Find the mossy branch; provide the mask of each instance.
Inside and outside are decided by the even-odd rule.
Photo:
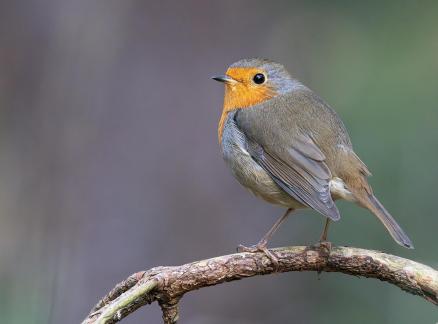
[[[428,266],[396,256],[376,251],[347,247],[334,247],[330,249],[322,245],[318,247],[289,247],[273,249],[279,260],[279,265],[277,269],[263,253],[237,253],[194,262],[180,266],[158,267],[145,271],[136,273],[120,283],[103,298],[92,310],[82,324],[103,323],[116,323],[142,306],[157,301],[163,312],[163,320],[165,324],[176,323],[178,316],[178,303],[184,294],[197,289],[243,278],[280,272],[298,271],[339,272],[351,275],[378,279],[395,285],[407,292],[421,297],[438,306],[438,271]]]

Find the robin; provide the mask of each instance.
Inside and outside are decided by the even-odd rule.
[[[265,59],[242,59],[229,67],[225,75],[212,78],[225,84],[224,105],[218,128],[218,135],[224,159],[238,181],[252,193],[270,203],[286,207],[286,211],[256,245],[249,247],[240,246],[240,250],[250,252],[263,251],[273,262],[277,262],[276,256],[267,249],[267,243],[277,229],[292,211],[310,207],[326,217],[325,223],[320,242],[326,242],[330,220],[336,221],[340,220],[340,213],[334,202],[337,198],[353,202],[367,209],[377,216],[397,243],[407,248],[413,248],[411,241],[394,219],[374,195],[367,179],[371,174],[366,166],[355,153],[345,126],[335,111],[315,93],[290,75],[282,65]]]

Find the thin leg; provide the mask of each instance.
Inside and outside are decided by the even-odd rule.
[[[323,231],[320,238],[320,242],[326,242],[327,240],[328,230],[330,222],[330,220],[331,219],[327,218],[326,219]]]
[[[272,238],[273,235],[277,230],[280,226],[286,219],[293,210],[292,208],[289,208],[274,224],[271,228],[262,238],[259,243],[259,244],[262,243],[263,245],[267,245],[268,241]]]
[[[280,226],[286,219],[293,210],[292,208],[289,208],[274,224],[271,228],[262,238],[256,245],[250,247],[246,247],[242,245],[238,245],[238,251],[245,252],[264,252],[271,260],[278,267],[278,260],[276,256],[271,252],[267,248],[267,244],[273,235]]]

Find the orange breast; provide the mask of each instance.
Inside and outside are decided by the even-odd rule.
[[[224,124],[228,113],[233,110],[249,108],[274,97],[276,93],[273,89],[266,85],[257,85],[252,82],[252,76],[261,71],[253,68],[230,68],[226,74],[238,82],[225,84],[225,90],[223,110],[218,127],[218,133],[219,141],[221,143]]]

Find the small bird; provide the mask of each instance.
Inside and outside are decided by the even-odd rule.
[[[367,209],[377,216],[397,243],[407,248],[413,248],[411,241],[394,219],[374,195],[367,179],[371,174],[366,166],[355,153],[345,126],[335,111],[315,93],[290,75],[282,65],[267,59],[243,59],[231,65],[224,75],[211,78],[225,84],[225,91],[223,109],[218,128],[218,136],[224,159],[237,180],[252,193],[270,203],[287,208],[286,214],[282,215],[257,244],[250,247],[239,246],[241,251],[253,252],[262,251],[274,262],[278,263],[276,256],[267,249],[267,243],[276,230],[292,211],[309,207],[326,217],[325,223],[320,242],[326,242],[330,219],[336,221],[340,219],[340,213],[334,202],[337,198],[353,202]]]

